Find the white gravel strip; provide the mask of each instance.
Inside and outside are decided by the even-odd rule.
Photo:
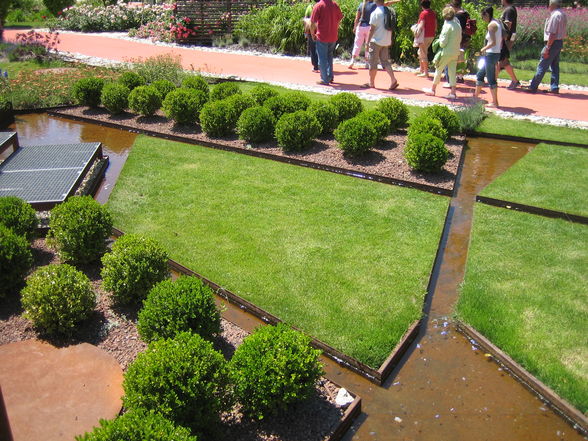
[[[503,118],[532,121],[536,123],[563,127],[588,129],[588,122],[550,117],[531,115],[526,115],[500,110],[495,110],[492,112]],[[201,51],[220,52],[252,55],[276,58],[294,58],[311,61],[308,57],[288,57],[283,55],[269,54],[259,52],[239,51],[218,48],[187,46],[181,46],[174,43],[166,43],[156,42],[151,44],[163,46],[176,47]],[[58,51],[57,53],[66,60],[76,61],[95,66],[117,66],[130,65],[130,63],[88,56],[82,54]],[[270,84],[294,90],[307,91],[329,95],[333,95],[343,91],[325,88],[324,86],[310,86],[293,83],[288,83],[276,81],[269,81]],[[201,72],[202,76],[226,78],[259,83],[258,79],[225,74],[212,74]],[[431,106],[438,103],[422,100],[396,97],[408,105],[423,107]],[[370,101],[376,101],[388,96],[383,95],[361,92],[352,92],[362,99]],[[146,42],[142,39],[129,38],[125,33],[99,33],[100,36]],[[401,66],[394,66],[395,70],[400,71],[415,72],[417,69]],[[562,89],[568,88],[572,90],[588,90],[586,87],[560,85]],[[347,64],[346,60],[337,59],[336,63],[342,65]],[[450,108],[458,109],[464,106],[448,104]],[[469,74],[466,78],[475,80],[475,76]],[[505,83],[509,81],[498,80]],[[65,33],[69,31],[60,31]]]

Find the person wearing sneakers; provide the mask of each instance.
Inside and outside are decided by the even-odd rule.
[[[392,43],[392,31],[393,25],[391,12],[384,4],[384,0],[376,0],[377,9],[371,14],[370,21],[370,31],[368,36],[369,42],[369,61],[370,65],[369,74],[369,82],[361,86],[375,88],[375,79],[377,72],[378,64],[381,64],[388,74],[391,82],[388,90],[393,90],[397,88],[399,84],[395,77],[390,60],[390,47]]]
[[[315,40],[311,37],[311,24],[310,19],[314,5],[320,0],[314,0],[313,2],[309,3],[305,11],[305,15],[303,20],[304,28],[304,34],[307,41],[307,52],[311,59],[311,63],[313,67],[312,72],[318,73],[319,71],[318,58],[316,50],[316,44]]]
[[[497,20],[493,18],[493,7],[485,7],[482,12],[482,19],[488,24],[486,36],[486,45],[479,50],[483,56],[482,65],[479,69],[477,75],[476,87],[474,97],[479,100],[479,95],[484,84],[484,78],[486,77],[490,90],[492,99],[492,103],[489,107],[498,108],[496,70],[496,66],[500,57],[502,42],[502,29],[501,25]]]
[[[370,29],[370,18],[372,13],[377,7],[376,3],[373,1],[364,0],[359,6],[356,15],[354,23],[354,33],[355,37],[351,60],[349,65],[349,69],[353,69],[355,61],[359,56],[362,47],[365,46],[366,65],[367,63],[369,42],[368,37]]]
[[[563,45],[563,41],[566,37],[567,17],[561,9],[561,0],[549,0],[549,6],[550,16],[546,21],[544,29],[544,37],[545,45],[541,53],[541,57],[535,74],[529,86],[526,90],[532,93],[536,92],[541,81],[547,70],[551,70],[551,76],[550,89],[546,92],[559,94],[559,61],[560,55]]]
[[[316,43],[316,47],[319,63],[319,67],[321,79],[317,84],[328,85],[334,81],[333,62],[334,52],[338,36],[338,30],[339,24],[343,17],[340,7],[334,0],[320,0],[314,7],[311,16],[311,36]]]
[[[437,20],[435,12],[430,9],[431,0],[421,0],[420,4],[422,8],[417,25],[418,29],[418,33],[424,32],[424,41],[418,45],[418,54],[420,66],[420,70],[417,76],[426,77],[428,78],[429,74],[428,67],[428,50],[435,36],[437,27]]]
[[[448,99],[456,99],[456,73],[457,61],[460,53],[460,49],[462,30],[458,21],[454,20],[455,16],[455,11],[453,7],[449,6],[444,8],[442,12],[444,20],[444,22],[439,39],[439,50],[434,59],[434,63],[436,68],[432,88],[423,90],[427,95],[434,96],[436,92],[436,88],[440,81],[445,67],[448,67],[448,79],[451,87],[451,91],[447,96]]]
[[[502,45],[500,58],[497,70],[497,77],[501,69],[504,69],[509,75],[511,79],[511,82],[507,88],[513,90],[520,85],[513,68],[509,61],[510,54],[516,38],[517,18],[517,11],[513,4],[513,0],[502,0],[502,5],[504,9],[500,19],[508,26],[508,33],[504,36]]]

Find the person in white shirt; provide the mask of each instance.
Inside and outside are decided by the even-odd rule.
[[[550,89],[545,92],[559,94],[559,65],[560,53],[562,49],[567,30],[567,17],[561,8],[561,0],[549,0],[549,6],[550,16],[546,21],[544,29],[544,37],[545,45],[541,53],[541,57],[535,74],[529,86],[526,90],[531,93],[535,93],[545,74],[548,70],[551,70],[551,76]]]
[[[388,74],[391,81],[389,90],[393,90],[397,88],[399,84],[395,77],[390,60],[390,47],[392,43],[391,14],[384,4],[384,0],[376,0],[377,7],[372,13],[370,17],[370,29],[368,38],[369,44],[369,82],[361,86],[375,88],[375,78],[377,73],[378,65],[381,64]]]
[[[477,100],[484,84],[484,78],[486,77],[491,93],[492,102],[488,107],[498,108],[496,66],[499,60],[502,46],[502,28],[499,22],[493,18],[493,7],[485,7],[482,12],[482,19],[488,23],[486,38],[486,44],[479,50],[484,57],[481,66],[479,69],[477,75],[476,87],[474,96]]]

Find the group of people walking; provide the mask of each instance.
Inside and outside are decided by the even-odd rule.
[[[349,68],[353,69],[365,45],[366,66],[369,70],[369,80],[363,87],[373,87],[380,64],[390,77],[390,91],[400,86],[394,74],[390,58],[390,48],[393,40],[394,14],[387,6],[403,0],[363,0],[358,6],[354,22],[355,39]],[[490,107],[498,107],[497,77],[502,68],[509,74],[511,81],[507,88],[512,90],[522,86],[508,60],[516,38],[517,22],[517,11],[511,0],[502,0],[503,11],[500,19],[494,18],[494,9],[489,6],[482,9],[482,18],[487,24],[484,46],[480,50],[474,97],[478,98],[485,84],[489,86],[491,97]],[[445,87],[452,89],[446,98],[453,99],[457,98],[456,83],[464,80],[457,73],[457,63],[462,60],[477,26],[462,5],[462,0],[453,0],[442,10],[443,24],[438,39],[438,46],[433,62],[435,69],[431,88],[423,89],[426,94],[434,95],[443,75],[447,78]],[[320,73],[318,84],[328,85],[334,82],[333,60],[338,34],[339,25],[343,17],[340,7],[334,0],[316,0],[307,7],[305,18],[305,29],[313,70]],[[551,82],[549,93],[559,93],[559,57],[566,34],[567,20],[565,14],[561,9],[561,0],[549,0],[550,16],[545,24],[544,35],[545,43],[536,73],[529,86],[522,90],[535,93],[545,73],[551,69]],[[412,28],[415,36],[414,46],[418,48],[419,68],[417,76],[429,78],[429,49],[437,33],[437,16],[431,8],[430,0],[421,0],[421,12],[417,22]]]

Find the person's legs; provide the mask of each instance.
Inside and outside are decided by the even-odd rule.
[[[316,47],[316,43],[309,34],[307,37],[307,48],[309,55],[311,59],[311,63],[313,67],[313,70],[319,70],[318,55],[317,57]]]
[[[559,53],[561,50],[561,41],[559,41],[559,45],[559,50],[555,49],[557,48],[556,44],[558,41],[554,41],[548,57],[546,58],[543,57],[544,49],[541,51],[540,60],[538,64],[536,72],[529,86],[529,91],[536,91],[544,76],[547,71],[550,67],[552,63],[556,56],[559,57]]]
[[[479,69],[476,76],[476,87],[474,95],[475,98],[479,98],[478,97],[481,91],[481,89],[484,84],[484,79],[486,75],[486,73],[487,65],[489,61],[487,57],[487,55],[484,59],[484,65],[480,68]]]
[[[350,69],[354,67],[354,63],[355,61],[359,56],[364,37],[363,38],[362,31],[361,32],[362,27],[358,25],[356,29],[354,40],[354,43],[352,52],[351,61],[348,67],[350,68]]]
[[[429,71],[428,58],[428,50],[434,38],[432,37],[425,37],[424,41],[419,47],[419,52],[418,50],[420,65],[420,71],[419,76],[427,77],[428,79],[429,74],[428,69]]]
[[[328,71],[328,43],[324,43],[317,40],[316,42],[316,49],[319,65],[321,80],[324,84],[329,82]]]
[[[496,66],[500,57],[500,54],[492,53],[486,54],[486,74],[492,98],[492,104],[496,107],[498,107],[497,89]]]
[[[376,44],[370,41],[368,50],[369,52],[369,87],[375,87],[375,77],[376,77],[379,60],[380,53],[379,49],[380,47]]]
[[[328,82],[333,82],[334,80],[334,74],[333,65],[334,53],[336,45],[336,41],[331,43],[327,43],[328,47],[327,54],[328,59],[328,63],[327,72]]]
[[[452,57],[448,62],[447,68],[448,72],[449,82],[451,90],[451,92],[449,96],[448,94],[448,98],[455,98],[456,96],[456,83],[457,79],[456,74],[457,61],[457,57]]]
[[[395,77],[393,69],[390,60],[390,46],[380,46],[379,49],[379,58],[383,68],[388,74],[390,78],[390,89],[395,89],[399,83]]]
[[[561,50],[563,45],[561,39],[553,42],[550,52],[554,52],[552,61],[551,66],[551,74],[550,89],[552,92],[559,91],[559,71],[560,73],[559,66],[560,56]]]

